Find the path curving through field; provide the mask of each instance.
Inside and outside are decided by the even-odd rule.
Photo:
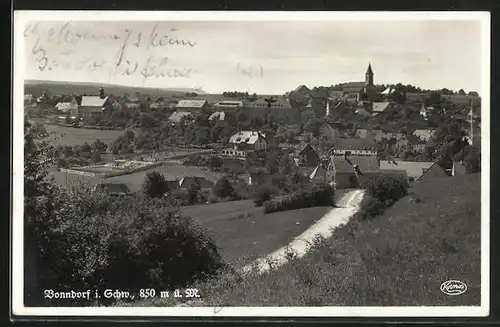
[[[318,234],[324,237],[329,237],[332,233],[332,229],[340,226],[346,223],[359,209],[359,205],[363,197],[364,190],[355,190],[347,193],[338,201],[337,206],[330,211],[318,221],[304,232],[293,240],[289,245],[281,248],[262,258],[257,259],[254,263],[243,267],[242,270],[243,273],[249,272],[252,268],[256,267],[260,273],[264,273],[270,269],[269,261],[273,267],[279,267],[287,262],[286,253],[290,250],[294,251],[299,258],[307,253],[309,249],[309,242],[313,241]]]

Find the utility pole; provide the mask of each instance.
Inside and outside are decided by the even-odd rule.
[[[471,100],[470,121],[470,135],[471,145],[473,145],[474,133],[474,120],[473,109],[473,105],[474,101],[472,100]]]

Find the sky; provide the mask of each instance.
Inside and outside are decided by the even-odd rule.
[[[334,85],[341,82],[362,81],[369,62],[373,67],[375,84],[410,84],[428,89],[443,88],[481,91],[481,27],[479,21],[466,20],[388,21],[213,21],[92,21],[54,21],[30,22],[24,26],[24,79],[78,82],[93,82],[159,88],[200,88],[209,93],[218,93],[230,90],[264,94],[282,94],[303,84],[309,87]]]

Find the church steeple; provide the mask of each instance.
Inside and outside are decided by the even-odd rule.
[[[374,75],[372,70],[371,63],[369,63],[367,70],[365,74],[365,85],[369,85],[372,86],[373,84],[373,79]]]

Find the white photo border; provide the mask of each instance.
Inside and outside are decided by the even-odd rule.
[[[14,11],[13,65],[13,131],[12,214],[11,293],[13,315],[18,317],[25,316],[77,316],[88,317],[93,316],[190,317],[251,317],[255,316],[268,317],[476,317],[489,315],[490,307],[490,133],[490,12],[443,11],[439,12],[312,12],[202,11],[57,11]],[[446,307],[442,306],[398,307],[227,307],[215,309],[211,307],[24,307],[23,267],[24,263],[23,250],[23,211],[24,199],[23,178],[24,173],[23,132],[24,116],[23,111],[24,77],[24,39],[23,34],[25,23],[32,21],[239,21],[295,21],[328,20],[347,21],[360,20],[367,21],[470,20],[481,21],[481,88],[479,92],[481,96],[482,120],[487,122],[481,129],[481,306],[462,306]]]

